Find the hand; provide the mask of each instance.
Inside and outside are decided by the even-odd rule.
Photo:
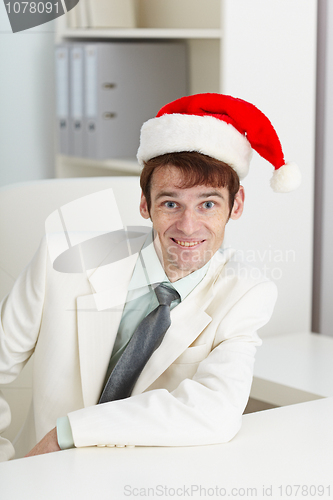
[[[44,438],[25,456],[28,457],[43,454],[49,453],[57,451],[60,451],[60,448],[58,444],[56,428],[53,428],[49,433],[44,436]]]

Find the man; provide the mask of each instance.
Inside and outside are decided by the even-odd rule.
[[[2,374],[15,374],[34,350],[34,422],[37,444],[28,455],[44,453],[70,447],[142,445],[180,446],[218,443],[230,440],[238,432],[251,385],[255,348],[261,343],[255,331],[269,320],[276,298],[276,287],[264,278],[254,279],[246,266],[233,260],[231,251],[219,252],[228,218],[238,219],[243,212],[244,192],[238,179],[246,175],[253,147],[275,166],[272,186],[277,192],[297,188],[300,178],[296,165],[284,163],[282,150],[276,134],[267,118],[251,104],[228,96],[204,94],[183,98],[162,108],[158,115],[143,125],[138,160],[144,166],[141,178],[142,195],[140,206],[141,215],[152,220],[153,232],[133,259],[121,261],[115,266],[100,266],[89,278],[84,274],[62,274],[53,269],[44,243],[3,304],[0,361]],[[98,308],[98,298],[107,288],[109,301],[103,308]],[[173,295],[167,304],[160,299],[160,293]],[[5,442],[4,456],[10,457],[13,449]]]

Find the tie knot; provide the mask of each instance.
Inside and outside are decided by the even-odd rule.
[[[170,307],[171,304],[173,300],[180,299],[180,296],[178,292],[174,289],[162,283],[156,287],[154,291],[155,291],[159,304],[160,305],[166,305]]]

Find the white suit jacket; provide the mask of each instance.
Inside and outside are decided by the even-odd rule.
[[[138,254],[133,255],[119,262],[97,268],[89,277],[84,273],[62,273],[54,270],[48,256],[47,244],[43,241],[32,262],[19,277],[12,291],[2,304],[0,330],[0,383],[12,382],[34,351],[33,394],[33,409],[27,429],[34,429],[29,442],[30,448],[56,425],[57,418],[68,414],[76,447],[111,444],[168,446],[199,445],[226,442],[236,434],[241,424],[241,416],[248,400],[252,379],[255,349],[261,342],[255,331],[269,321],[276,299],[276,288],[274,284],[252,272],[250,267],[231,260],[231,251],[217,252],[213,257],[206,276],[184,301],[171,311],[171,324],[161,345],[153,354],[140,375],[130,398],[123,400],[97,405],[120,321],[129,283]],[[0,432],[9,422],[9,412],[5,401],[0,398]],[[3,458],[11,458],[13,451],[11,444],[2,439],[0,449]]]

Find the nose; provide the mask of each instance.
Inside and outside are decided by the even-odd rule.
[[[177,229],[187,236],[191,236],[200,229],[201,225],[198,214],[193,210],[189,209],[185,209],[181,214],[176,224]]]

